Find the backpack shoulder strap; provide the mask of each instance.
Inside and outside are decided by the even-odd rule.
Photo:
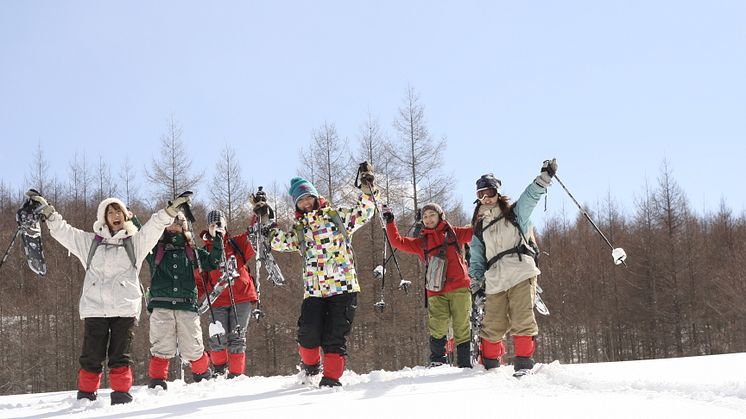
[[[122,241],[123,245],[128,256],[131,262],[133,267],[136,268],[136,258],[134,248],[134,244],[131,236],[129,236],[122,239]]]
[[[159,240],[159,241],[156,246],[156,251],[155,253],[153,263],[155,267],[159,266],[162,260],[165,253],[165,247],[163,242]]]
[[[244,264],[246,264],[246,258],[244,253],[236,241],[235,238],[232,237],[228,240],[231,246],[235,253],[237,253],[241,258]]]
[[[497,217],[492,220],[485,226],[484,223],[484,218],[480,218],[477,222],[474,228],[474,234],[484,245],[484,240],[483,235],[485,230],[486,230],[494,224],[503,219],[505,217],[501,215],[501,216]]]
[[[101,243],[103,239],[103,237],[97,234],[96,234],[93,239],[89,251],[87,258],[86,265],[86,271],[88,271],[90,267],[93,256],[94,256],[97,249]]]
[[[131,262],[132,266],[136,268],[136,259],[133,242],[130,236],[123,238],[121,246],[123,246]],[[90,270],[90,266],[97,249],[103,241],[103,237],[97,234],[96,234],[92,242],[87,259],[86,264],[86,271]]]
[[[304,235],[303,230],[303,226],[301,222],[297,222],[294,226],[298,248],[300,252],[301,256],[305,257],[306,249],[306,244]]]
[[[335,209],[330,209],[328,212],[332,220],[332,221],[343,236],[345,240],[349,245],[350,242],[349,235],[339,213]]]

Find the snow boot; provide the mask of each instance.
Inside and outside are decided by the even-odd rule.
[[[500,367],[500,362],[498,359],[482,358],[482,362],[486,370],[497,368]]]
[[[221,364],[219,365],[213,365],[213,371],[215,376],[224,376],[226,373],[227,364]]]
[[[446,338],[436,338],[430,335],[430,351],[431,349],[430,362],[429,367],[435,367],[443,365],[448,362],[445,352]]]
[[[93,392],[78,391],[77,394],[77,400],[88,399],[86,400],[95,401],[97,398],[97,393]]]
[[[209,367],[207,370],[201,373],[192,372],[194,373],[192,374],[194,382],[200,382],[204,380],[209,380],[215,378],[215,374],[214,373]],[[230,376],[227,378],[231,378]]]
[[[132,395],[128,392],[116,391],[111,392],[111,405],[125,404],[133,401]]]
[[[459,368],[472,368],[471,359],[471,342],[467,341],[457,345],[456,350],[458,364],[457,364]]]
[[[528,357],[515,356],[513,364],[514,364],[514,369],[518,370],[519,369],[531,369],[534,367],[535,363],[533,359]]]
[[[342,385],[340,381],[335,379],[324,376],[325,377],[322,377],[319,383],[319,388],[326,387],[341,387]]]
[[[151,378],[148,384],[148,388],[151,389],[155,389],[156,387],[160,387],[164,390],[167,390],[167,384],[164,380],[156,378]]]
[[[319,374],[320,370],[320,364],[309,365],[304,363],[301,363],[301,369],[306,375],[307,376],[314,376]]]

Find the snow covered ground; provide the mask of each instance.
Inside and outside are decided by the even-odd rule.
[[[427,369],[420,367],[393,372],[377,371],[361,375],[347,370],[342,379],[344,389],[322,389],[302,384],[297,376],[243,377],[233,380],[222,379],[187,385],[180,381],[170,382],[168,391],[152,390],[139,386],[133,388],[134,403],[110,407],[109,390],[101,390],[97,402],[76,401],[74,391],[4,396],[0,398],[0,418],[101,417],[106,418],[237,417],[264,418],[342,417],[365,418],[462,418],[466,414],[482,414],[476,417],[577,418],[746,418],[746,353],[702,357],[592,364],[562,365],[557,362],[541,365],[536,373],[518,380],[512,377],[512,368],[502,368],[487,372],[481,367],[470,370],[446,367]]]

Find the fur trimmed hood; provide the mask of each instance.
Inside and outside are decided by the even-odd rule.
[[[108,205],[113,204],[118,204],[125,212],[125,220],[123,228],[127,236],[131,236],[137,233],[138,229],[131,220],[127,212],[127,206],[120,200],[116,198],[106,198],[99,204],[97,212],[97,219],[93,225],[93,232],[103,237],[112,237],[106,223],[105,211]]]

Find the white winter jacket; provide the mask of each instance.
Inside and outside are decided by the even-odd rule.
[[[141,311],[142,293],[138,275],[143,261],[147,255],[156,244],[164,229],[173,222],[173,217],[169,216],[164,209],[154,214],[146,224],[138,231],[132,228],[122,229],[113,236],[106,225],[104,212],[107,205],[116,202],[126,208],[118,199],[109,198],[101,202],[98,209],[97,220],[94,224],[95,233],[82,231],[69,225],[58,212],[54,212],[47,221],[51,236],[77,257],[85,268],[89,252],[96,234],[103,238],[94,255],[85,275],[79,306],[79,310],[81,319],[92,317],[139,317]],[[134,267],[121,241],[131,235],[136,262]]]

